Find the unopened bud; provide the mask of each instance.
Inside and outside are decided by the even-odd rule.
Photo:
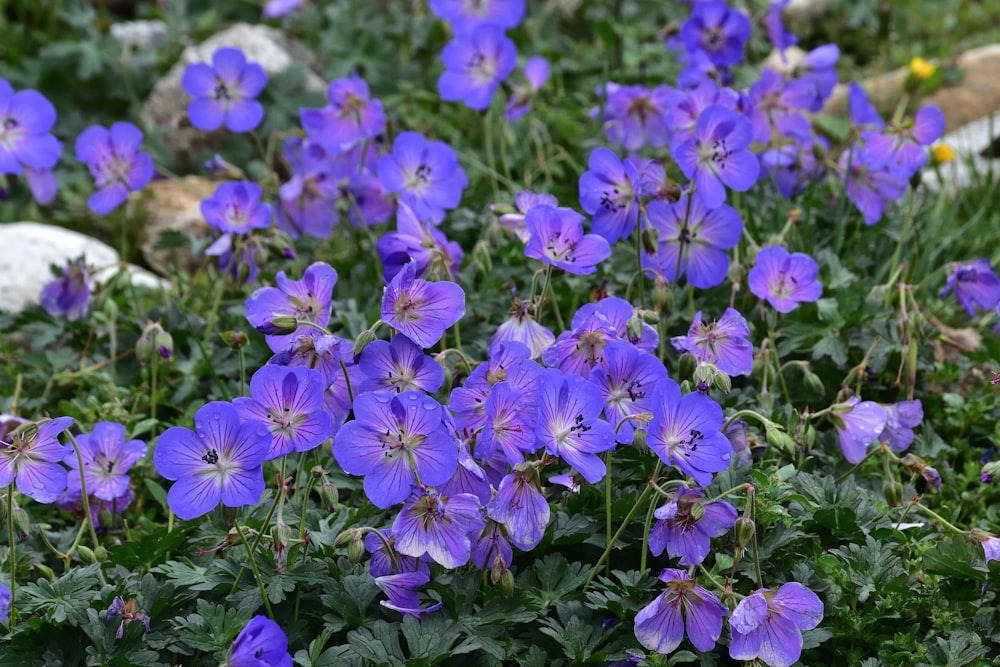
[[[256,327],[259,332],[268,335],[287,335],[293,333],[297,330],[299,325],[297,320],[294,316],[288,315],[277,315],[270,320]]]
[[[670,290],[665,282],[657,276],[652,293],[652,301],[655,309],[661,312],[665,311],[668,313],[672,311],[674,302],[672,290]]]
[[[802,435],[803,444],[805,445],[807,449],[811,449],[815,445],[816,437],[816,432],[814,427],[810,424],[806,424],[803,430]]]
[[[280,522],[272,526],[271,532],[272,548],[277,552],[281,552],[288,548],[291,537],[291,531],[287,524]]]
[[[634,341],[638,341],[642,339],[644,322],[642,320],[637,314],[633,314],[627,321],[626,325],[626,329],[629,340]]]
[[[101,507],[98,512],[98,524],[106,528],[112,526],[113,522],[113,517],[110,511],[105,507]]]
[[[688,353],[683,353],[679,359],[679,377],[681,380],[690,379],[693,377],[695,372],[698,367],[698,362],[692,354]]]
[[[360,562],[365,557],[366,551],[363,540],[361,538],[361,534],[359,530],[356,538],[349,543],[347,547],[347,557],[351,563],[356,564]]]
[[[83,545],[78,545],[77,550],[82,560],[87,563],[92,564],[97,562],[96,556],[93,550]]]
[[[136,356],[142,366],[151,363],[157,358],[164,359],[172,356],[173,348],[173,338],[158,322],[148,322],[136,343],[135,350]]]
[[[771,427],[766,430],[766,436],[769,443],[781,452],[787,454],[794,454],[796,450],[796,446],[794,441],[789,434],[776,427]]]
[[[102,545],[98,545],[94,550],[94,556],[97,562],[103,563],[107,560],[108,554],[107,549]]]
[[[699,363],[695,368],[692,375],[692,381],[696,384],[706,383],[710,384],[714,382],[715,369],[712,365],[705,363]]]
[[[224,343],[233,351],[238,351],[244,347],[249,343],[249,337],[245,332],[239,331],[227,331],[221,334],[221,337]]]
[[[367,329],[360,334],[359,334],[355,341],[352,352],[356,360],[363,350],[372,342],[376,340],[376,335],[371,329]]]
[[[500,555],[496,555],[492,561],[490,569],[490,579],[492,584],[495,585],[499,583],[503,577],[503,575],[507,570],[506,565]]]
[[[45,565],[40,563],[36,563],[32,565],[38,572],[40,574],[46,578],[51,582],[55,583],[57,579],[52,569]]]
[[[500,581],[501,585],[501,589],[505,597],[510,597],[513,595],[515,587],[513,575],[509,570],[505,570],[502,575]]]
[[[886,500],[890,506],[897,507],[902,504],[902,499],[903,489],[902,484],[895,480],[890,480],[883,485],[883,493]]]
[[[454,385],[454,375],[450,368],[446,366],[442,366],[443,370],[443,379],[441,391],[448,395]]]
[[[723,372],[717,370],[714,376],[713,381],[714,386],[720,391],[727,394],[731,391],[732,383],[730,376]]]
[[[329,473],[322,466],[316,465],[311,468],[310,473],[313,478],[319,479],[324,477]]]
[[[744,549],[752,542],[755,534],[755,524],[753,520],[746,516],[740,516],[736,521],[735,526],[736,544],[739,549]]]
[[[806,372],[804,379],[805,384],[810,390],[819,395],[823,395],[825,392],[825,388],[823,383],[819,376],[811,372]]]
[[[12,512],[14,525],[17,532],[22,535],[26,535],[29,531],[30,525],[28,514],[22,507],[14,507]]]
[[[981,474],[981,481],[984,483],[990,483],[1000,477],[1000,461],[995,461],[993,462],[989,462],[983,466]]]
[[[330,482],[324,481],[323,485],[320,488],[320,495],[324,503],[330,512],[334,512],[336,509],[339,502],[339,493],[337,487]]]
[[[658,231],[651,227],[648,227],[641,232],[641,240],[642,246],[646,253],[652,255],[656,254],[658,247],[658,240],[659,236]]]
[[[644,454],[648,451],[647,440],[647,432],[645,428],[637,427],[634,431],[633,439],[632,443],[634,447],[636,447],[640,454]]]
[[[341,548],[345,547],[353,541],[357,539],[360,532],[356,529],[347,529],[338,534],[332,545],[336,548]]]

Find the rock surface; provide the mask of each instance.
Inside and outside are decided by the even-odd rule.
[[[195,62],[210,62],[214,52],[220,47],[233,47],[241,49],[249,61],[259,63],[270,77],[296,64],[306,67],[304,86],[307,90],[326,91],[327,83],[310,69],[316,57],[304,46],[289,39],[281,32],[266,26],[240,23],[214,35],[199,45],[186,47],[178,61],[163,78],[156,83],[141,111],[141,119],[146,127],[160,126],[167,128],[166,138],[169,144],[179,151],[186,151],[207,134],[189,126],[181,126],[190,98],[181,86],[182,75],[187,66]]]
[[[833,0],[792,0],[784,11],[785,17],[790,20],[814,20],[820,18],[829,12],[834,3]]]
[[[200,211],[200,202],[214,193],[219,183],[205,178],[189,175],[178,181],[168,180],[152,181],[145,190],[141,205],[145,209],[141,219],[145,220],[144,239],[142,245],[143,256],[147,263],[161,274],[168,275],[174,270],[191,271],[203,265],[203,257],[193,255],[189,247],[165,249],[155,249],[163,232],[173,231],[178,232],[190,240],[202,239],[212,235],[212,229],[205,221]]]
[[[0,245],[5,251],[0,257],[0,311],[19,312],[31,303],[38,303],[38,297],[44,285],[54,279],[49,265],[63,266],[67,261],[84,256],[88,266],[101,270],[92,275],[97,280],[105,280],[118,271],[119,253],[102,242],[82,234],[56,226],[30,222],[0,223]],[[155,287],[166,284],[151,274],[138,267],[128,266],[134,284]]]

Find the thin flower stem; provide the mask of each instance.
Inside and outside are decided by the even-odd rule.
[[[760,565],[760,560],[759,558],[757,530],[754,530],[753,535],[753,540],[752,544],[753,548],[753,557],[757,581],[759,588],[764,588],[763,580]],[[756,526],[756,502],[754,493],[750,493],[748,499],[753,503],[751,508],[752,512],[752,519]]]
[[[856,471],[871,457],[876,453],[881,451],[884,448],[880,447],[871,449],[866,453],[865,457],[836,479],[836,484],[839,484]]]
[[[255,552],[268,528],[271,519],[277,507],[277,498],[271,504],[270,510],[260,531],[256,533],[253,545],[248,547],[251,551]],[[244,569],[241,569],[238,573],[231,588],[230,595],[236,592],[238,586],[241,580]],[[236,525],[238,532],[242,535],[240,527]],[[234,525],[236,523],[234,519]]]
[[[966,536],[970,535],[970,531],[960,529],[936,512],[918,502],[913,502],[912,504],[945,527],[957,534]]]
[[[342,359],[340,359],[339,362],[344,378],[346,387],[349,397],[350,402],[353,404],[354,396],[346,366]]]
[[[655,510],[657,504],[654,499],[651,499],[644,522],[643,536],[640,559],[640,572],[645,573],[649,549],[648,544],[652,526],[652,522]],[[661,488],[651,481],[651,487],[654,486],[660,493],[664,493]]]
[[[274,621],[274,615],[270,605],[262,579],[254,557],[254,553],[256,548],[256,541],[253,549],[248,543],[244,532],[238,521],[234,520],[234,526],[241,538],[246,549],[249,561],[257,583],[268,617]]]
[[[645,298],[644,275],[642,264],[642,252],[641,229],[641,215],[640,220],[636,227],[635,232],[636,237],[635,246],[636,268],[638,275],[639,298],[641,307],[645,309]]]
[[[611,524],[612,518],[612,505],[611,460],[611,452],[607,451],[604,456],[605,464],[607,469],[605,477],[605,489],[606,529],[606,544],[611,544],[612,528]],[[611,570],[610,556],[606,564],[606,576],[610,576]]]
[[[248,390],[246,378],[246,365],[243,347],[240,347],[237,353],[238,355],[240,378],[240,386],[241,396],[245,396],[249,393]]]
[[[10,583],[10,587],[11,598],[9,607],[11,618],[11,626],[13,626],[16,612],[15,602],[16,598],[15,592],[16,568],[14,525],[13,505],[14,487],[13,481],[8,488],[7,495],[7,516],[9,536]]]
[[[547,287],[556,316],[557,322],[561,331],[566,329],[559,305],[557,300],[551,280],[551,264],[550,266],[550,270],[548,274]]]
[[[67,435],[72,445],[76,455],[81,485],[81,498],[85,517],[84,518],[87,526],[95,549],[100,546],[100,544],[93,524],[88,492],[86,486],[82,454],[75,438],[72,434],[67,431]]]
[[[624,532],[635,515],[639,507],[643,503],[650,492],[651,486],[647,485],[643,490],[636,502],[630,510],[623,521],[618,530],[612,537],[609,543],[591,572],[587,580],[584,585],[583,589],[585,592],[593,580],[610,554],[614,545]]]
[[[380,530],[370,527],[361,528],[362,533],[372,533],[376,535],[383,545],[389,558],[394,571],[398,573],[401,573],[400,567],[394,549],[385,536]]]
[[[748,485],[749,484],[744,483],[731,488],[715,496],[707,501],[705,502],[709,503],[717,501],[741,490],[746,490]]]
[[[773,361],[776,371],[776,375],[779,380],[782,391],[785,398],[790,405],[792,401],[785,379],[781,370],[781,364],[776,345],[774,331],[769,328],[768,337],[771,342],[771,344],[769,352],[773,359]]]
[[[737,412],[730,417],[725,423],[722,430],[724,433],[731,426],[733,422],[742,417],[751,417],[767,428],[779,428],[780,425],[764,417],[753,410],[745,409]]]

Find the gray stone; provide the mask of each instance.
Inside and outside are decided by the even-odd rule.
[[[0,311],[19,312],[31,303],[37,303],[43,286],[54,278],[49,265],[64,266],[66,262],[83,256],[88,266],[98,270],[91,275],[98,282],[107,280],[120,270],[120,257],[117,251],[100,241],[79,233],[56,226],[30,222],[0,223],[0,245],[5,251],[0,257]],[[170,285],[141,268],[129,265],[127,269],[135,285],[157,288]]]
[[[212,196],[220,182],[190,175],[177,180],[164,180],[152,181],[143,192],[143,198],[135,203],[143,208],[142,214],[137,216],[144,224],[143,256],[148,265],[163,275],[170,275],[175,271],[192,272],[204,263],[204,257],[194,255],[189,248],[157,249],[157,243],[164,232],[178,232],[189,240],[203,239],[213,235],[213,231],[201,214],[200,207],[202,200]]]
[[[187,66],[196,62],[210,62],[214,52],[221,47],[241,48],[249,61],[259,63],[270,77],[282,72],[296,63],[307,68],[304,85],[307,90],[324,92],[328,84],[310,69],[316,57],[302,44],[289,39],[281,32],[266,26],[240,23],[214,35],[199,45],[187,47],[176,64],[155,85],[141,111],[141,118],[146,127],[165,127],[167,142],[178,151],[189,151],[197,142],[206,140],[206,133],[189,126],[181,127],[190,98],[181,85],[182,75]]]
[[[121,21],[110,26],[110,35],[120,42],[125,48],[138,51],[152,51],[167,41],[168,37],[167,25],[163,21],[155,20]]]
[[[991,174],[994,181],[1000,180],[1000,160],[990,156],[996,155],[992,146],[1000,139],[1000,111],[948,133],[940,140],[956,151],[955,159],[938,166],[944,187],[951,193]],[[941,187],[937,172],[932,166],[924,170],[923,180],[926,185],[933,188]]]

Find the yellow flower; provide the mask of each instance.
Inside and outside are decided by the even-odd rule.
[[[917,79],[923,81],[929,79],[935,73],[937,68],[932,64],[923,58],[918,56],[913,58],[909,64],[909,72]]]
[[[943,164],[952,160],[956,157],[956,152],[952,147],[945,143],[937,142],[931,148],[932,158],[936,164]]]

